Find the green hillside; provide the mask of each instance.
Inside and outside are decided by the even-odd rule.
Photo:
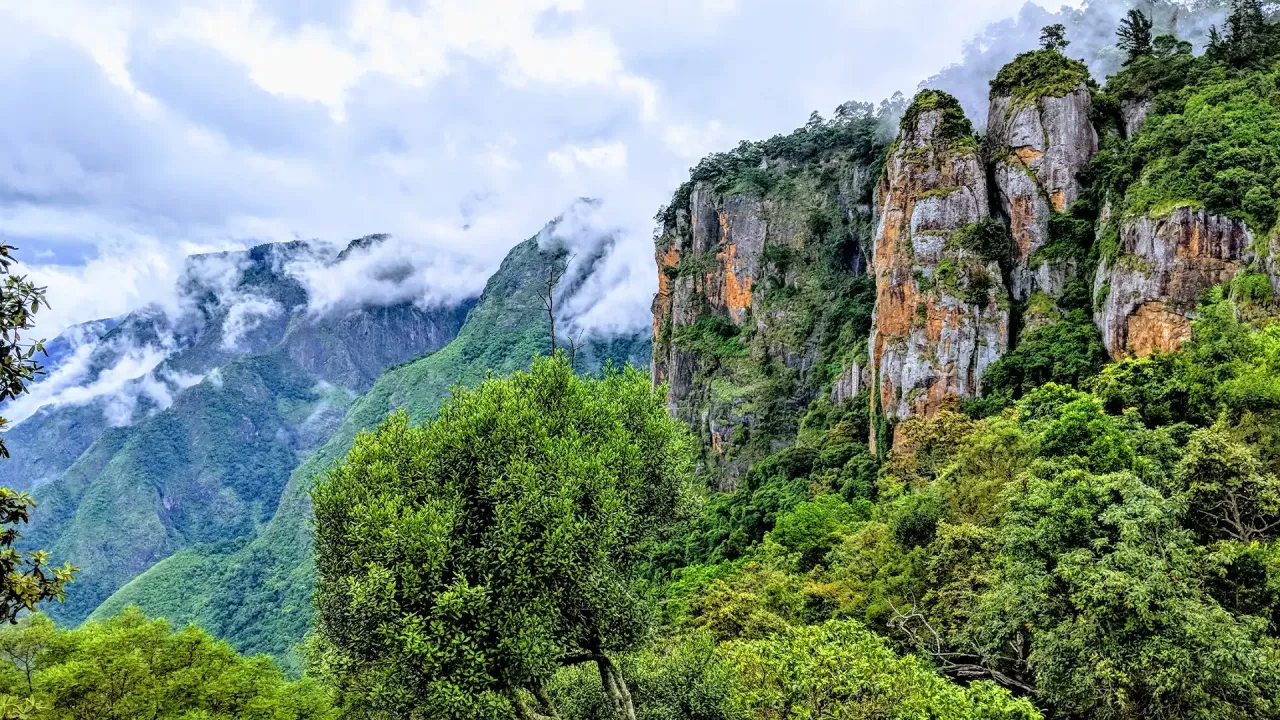
[[[165,618],[176,624],[192,622],[227,640],[244,653],[270,652],[295,671],[300,666],[295,646],[304,637],[312,616],[310,595],[314,580],[311,551],[309,488],[316,477],[347,452],[359,432],[378,426],[393,409],[403,408],[415,422],[430,420],[454,384],[473,385],[490,372],[502,374],[526,367],[535,356],[550,351],[546,317],[537,290],[551,262],[563,262],[563,251],[541,249],[535,238],[516,245],[492,277],[455,340],[436,353],[386,372],[351,408],[336,433],[291,474],[273,519],[248,543],[207,544],[185,549],[162,561],[116,592],[96,609],[91,618],[108,618],[129,605],[139,605],[149,616]],[[580,351],[579,370],[595,371],[605,362],[644,364],[650,349],[648,337],[599,340]]]
[[[65,404],[41,412],[14,428],[19,446],[34,442],[51,447],[53,480],[33,490],[40,508],[23,541],[23,547],[44,549],[57,559],[80,567],[75,593],[47,610],[59,623],[78,624],[109,595],[160,560],[190,545],[247,540],[272,518],[291,471],[338,428],[352,401],[385,369],[441,347],[455,336],[471,304],[425,311],[410,303],[316,317],[306,312],[306,291],[281,263],[301,246],[286,244],[191,258],[180,288],[195,310],[179,319],[151,308],[133,313],[106,335],[94,352],[86,378],[96,378],[134,348],[160,339],[177,346],[156,371],[131,381],[124,393],[138,393],[132,424],[113,428],[103,411],[111,396],[81,405]],[[247,298],[274,305],[277,310],[236,331],[235,305]],[[231,285],[199,281],[204,265],[236,268],[238,281]],[[204,378],[187,389],[164,384],[167,373]],[[77,431],[62,447],[48,438],[68,427]],[[173,396],[169,406],[160,406],[154,385]]]

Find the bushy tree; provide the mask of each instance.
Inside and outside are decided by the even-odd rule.
[[[195,626],[174,632],[164,620],[148,620],[138,609],[130,608],[109,621],[89,623],[75,630],[58,630],[40,614],[0,630],[0,656],[9,662],[0,674],[0,689],[8,700],[0,700],[0,717],[18,717],[28,720],[66,720],[74,717],[98,720],[132,720],[143,717],[159,720],[323,720],[335,717],[326,692],[309,680],[290,682],[266,655],[244,659],[225,642],[217,641]]]
[[[536,360],[530,371],[487,380],[474,390],[457,389],[431,425],[411,428],[405,415],[396,415],[374,433],[360,436],[348,456],[315,488],[318,667],[339,688],[341,705],[353,716],[506,717],[514,711],[527,718],[556,712],[544,689],[557,668],[565,664],[593,663],[617,717],[635,718],[629,690],[612,655],[643,640],[652,615],[638,576],[645,546],[679,517],[692,461],[687,431],[671,419],[647,376],[634,369],[608,370],[599,378],[578,378],[561,357]]]
[[[1119,48],[1126,53],[1126,63],[1131,63],[1137,59],[1153,52],[1152,20],[1138,8],[1131,8],[1128,12],[1127,17],[1123,19],[1117,32]]]
[[[1070,43],[1066,38],[1066,29],[1065,25],[1059,23],[1046,26],[1041,30],[1040,41],[1042,49],[1050,50],[1060,52],[1064,50]]]
[[[27,493],[0,488],[0,552],[0,620],[14,623],[21,612],[35,610],[39,603],[51,599],[60,601],[66,597],[65,588],[76,569],[67,564],[60,568],[51,568],[45,552],[20,552],[13,547],[21,537],[16,525],[28,522],[35,503]],[[42,305],[47,306],[44,290],[25,277],[11,274],[13,246],[0,243],[0,274],[5,278],[0,290],[0,403],[15,398],[27,391],[28,384],[43,371],[34,355],[45,352],[42,343],[25,341],[25,334],[34,327],[34,316]],[[0,435],[0,457],[9,458],[9,450]],[[0,431],[6,427],[7,421],[0,417]]]
[[[854,621],[831,621],[824,624],[790,628],[766,639],[733,643],[724,650],[727,662],[736,672],[735,701],[748,717],[764,720],[794,720],[823,717],[838,720],[873,718],[900,720],[932,717],[959,720],[1031,720],[1041,716],[1028,701],[1015,699],[985,680],[965,688],[949,683],[916,657],[897,657],[880,639]]]
[[[1245,543],[1270,540],[1280,535],[1280,479],[1264,465],[1254,448],[1233,438],[1224,422],[1219,422],[1212,427],[1198,431],[1191,436],[1179,468],[1189,507],[1198,525],[1211,537],[1228,538]]]

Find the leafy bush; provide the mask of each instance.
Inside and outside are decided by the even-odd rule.
[[[982,379],[983,402],[973,405],[976,415],[983,416],[997,412],[1036,388],[1050,382],[1065,385],[1080,386],[1099,372],[1108,359],[1099,331],[1086,311],[1078,309],[1070,312],[1061,320],[1033,330],[1025,335],[1014,350],[1004,355],[985,372]]]
[[[1031,720],[1041,716],[1028,701],[1015,698],[983,681],[966,689],[946,682],[916,657],[896,657],[883,641],[853,621],[831,621],[824,624],[790,628],[769,639],[731,643],[725,650],[726,661],[736,672],[732,699],[745,715],[762,720],[785,720],[818,717],[852,720],[856,718],[880,718],[902,720],[931,717],[959,720]]]
[[[128,608],[116,617],[72,630],[57,629],[44,615],[27,616],[20,624],[0,629],[0,653],[6,667],[0,677],[0,692],[32,700],[37,709],[21,717],[31,720],[61,720],[68,717],[119,720],[144,717],[160,720],[326,720],[336,717],[327,695],[311,679],[290,683],[267,656],[241,657],[226,643],[193,626],[175,632],[164,620],[148,620],[137,608]]]

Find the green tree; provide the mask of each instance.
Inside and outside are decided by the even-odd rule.
[[[1129,472],[1098,474],[1074,467],[1070,461],[1037,462],[1025,490],[1012,498],[1000,530],[995,582],[982,598],[968,631],[988,663],[1034,687],[1038,699],[1064,716],[1122,720],[1157,717],[1276,718],[1273,699],[1280,685],[1263,620],[1229,613],[1198,582],[1197,549],[1190,533],[1179,523],[1179,508]]]
[[[26,392],[29,383],[42,373],[42,368],[35,357],[36,353],[44,353],[43,343],[27,341],[24,334],[34,327],[35,316],[41,306],[48,306],[44,288],[38,287],[24,276],[12,274],[14,247],[0,242],[0,275],[4,276],[3,285],[0,289],[0,403],[12,399]],[[0,457],[9,457],[9,450],[0,436]],[[7,421],[0,417],[0,431],[8,425]]]
[[[65,588],[76,569],[67,564],[60,568],[49,568],[47,554],[42,551],[22,553],[13,547],[22,537],[15,526],[29,521],[29,512],[36,504],[26,493],[0,488],[0,552],[0,621],[15,622],[22,611],[34,611],[41,602],[51,599],[62,600],[66,597]],[[33,328],[35,316],[41,306],[47,306],[44,290],[23,276],[12,274],[14,247],[0,243],[0,274],[5,278],[0,290],[0,403],[15,398],[27,391],[28,384],[43,371],[34,355],[44,352],[43,343],[26,341],[25,334]],[[0,457],[9,458],[9,451],[0,436]],[[0,417],[0,431],[7,427],[7,421]]]
[[[680,517],[687,496],[692,455],[687,430],[671,419],[647,376],[634,369],[606,370],[600,378],[579,378],[559,356],[535,361],[530,371],[488,380],[473,390],[458,389],[428,426],[411,427],[405,415],[395,415],[375,433],[361,435],[348,455],[314,489],[317,584],[317,668],[339,688],[339,704],[355,716],[504,717],[514,711],[524,718],[556,713],[545,686],[560,665],[593,663],[617,717],[635,718],[630,693],[613,656],[643,640],[653,614],[639,580],[644,548]]]
[[[148,620],[137,608],[130,608],[109,621],[89,623],[75,630],[59,630],[41,616],[0,630],[0,654],[11,662],[16,681],[0,675],[6,697],[0,701],[0,718],[19,717],[29,720],[70,720],[77,717],[98,720],[131,720],[142,717],[160,720],[328,720],[334,716],[327,694],[311,680],[289,682],[267,656],[242,658],[225,642],[217,641],[195,626],[174,632],[164,620]]]
[[[1066,30],[1065,25],[1059,23],[1046,26],[1041,30],[1040,43],[1043,49],[1061,52],[1071,43],[1066,39]]]
[[[1232,438],[1224,422],[1219,422],[1212,427],[1198,431],[1192,435],[1179,468],[1187,495],[1188,505],[1199,524],[1210,536],[1227,538],[1245,543],[1272,539],[1280,534],[1280,479],[1266,468],[1253,448]]]
[[[1151,54],[1153,50],[1152,20],[1139,9],[1131,8],[1126,18],[1122,20],[1117,33],[1119,40],[1118,47],[1126,53],[1126,63],[1131,63],[1140,57]]]
[[[853,621],[830,621],[824,624],[789,628],[769,638],[728,644],[724,652],[727,663],[736,671],[734,702],[747,716],[761,720],[799,720],[807,718],[907,720],[917,718],[947,718],[951,720],[1032,720],[1041,716],[1028,701],[1013,698],[987,681],[978,681],[966,688],[949,683],[916,657],[898,657],[876,636]]]
[[[56,631],[54,623],[44,614],[36,613],[24,617],[20,622],[20,627],[9,630],[0,630],[0,658],[7,660],[25,677],[28,694],[34,692],[33,675],[37,666],[37,661],[41,654],[53,641]]]

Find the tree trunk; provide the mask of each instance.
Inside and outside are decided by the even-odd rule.
[[[604,690],[609,698],[619,720],[636,720],[632,697],[620,672],[610,659],[601,655],[597,662]]]

